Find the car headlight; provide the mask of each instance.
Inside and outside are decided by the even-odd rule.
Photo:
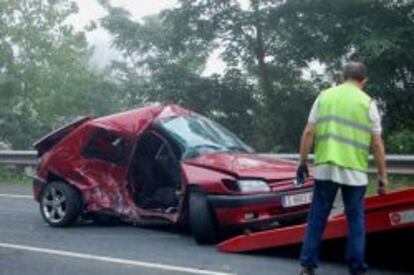
[[[270,191],[270,187],[269,186],[265,181],[259,180],[238,180],[237,183],[240,191],[244,193],[255,192],[266,192]]]

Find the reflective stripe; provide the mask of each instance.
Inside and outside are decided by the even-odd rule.
[[[322,123],[328,122],[330,121],[334,121],[340,124],[346,125],[356,129],[370,133],[372,132],[370,127],[364,125],[360,123],[347,119],[334,115],[325,115],[327,116],[323,116],[317,119],[317,124]]]
[[[339,135],[333,134],[325,134],[323,135],[317,136],[317,141],[320,141],[328,139],[333,139],[339,142],[355,147],[364,151],[369,152],[370,148],[370,146],[364,144],[359,142],[354,141],[350,139],[343,137]]]

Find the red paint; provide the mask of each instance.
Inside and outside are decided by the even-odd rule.
[[[374,196],[366,198],[366,229],[367,233],[382,232],[412,228],[414,229],[414,220],[406,223],[400,223],[401,218],[398,213],[402,211],[414,211],[414,189],[399,191],[380,196]],[[302,243],[307,224],[265,231],[236,237],[219,244],[218,249],[223,252],[243,252],[280,247]],[[329,220],[324,233],[323,239],[326,240],[347,237],[347,222],[343,213],[333,217]]]
[[[198,115],[177,105],[156,105],[95,119],[86,119],[60,136],[58,142],[41,156],[36,174],[38,181],[46,183],[51,180],[51,175],[55,174],[81,191],[86,211],[95,213],[109,212],[129,220],[135,220],[145,217],[160,217],[173,222],[180,222],[186,206],[182,201],[180,212],[175,214],[161,214],[142,209],[135,205],[132,194],[128,185],[129,164],[119,165],[96,159],[87,159],[82,154],[84,148],[97,128],[102,128],[121,136],[126,141],[127,147],[125,159],[129,160],[132,156],[134,146],[140,136],[157,120],[175,116]],[[292,185],[292,181],[295,177],[296,164],[290,161],[277,160],[255,154],[239,154],[231,153],[222,153],[206,154],[194,159],[181,161],[182,179],[184,190],[188,190],[188,186],[197,186],[208,194],[235,196],[242,196],[246,195],[227,189],[223,183],[222,179],[235,180],[242,178],[258,178],[266,181],[270,184],[273,193],[296,191],[302,188],[309,188],[312,184],[311,180],[304,186],[299,188]],[[241,225],[256,221],[245,221],[245,214],[251,212],[259,213],[258,220],[270,222],[281,217],[293,217],[308,211],[308,205],[291,209],[283,209],[279,203],[259,204],[247,207],[227,208],[214,209],[220,225],[227,226]],[[37,200],[42,187],[37,186],[34,190],[34,195]],[[48,145],[46,138],[40,141]]]

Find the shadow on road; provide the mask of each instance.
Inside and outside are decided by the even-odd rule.
[[[184,226],[179,226],[171,224],[163,223],[165,224],[145,224],[135,225],[131,222],[125,222],[116,218],[98,217],[100,218],[89,219],[85,220],[81,220],[75,227],[92,228],[98,228],[117,227],[121,227],[138,228],[148,230],[152,230],[156,232],[169,233],[169,234],[186,235],[191,237],[190,229]]]
[[[367,260],[371,268],[389,270],[403,272],[414,273],[414,263],[412,255],[414,240],[414,235],[412,231],[407,230],[394,233],[371,234],[367,240]],[[337,240],[333,241],[328,241],[323,243],[322,248],[321,260],[329,262],[344,262],[344,256],[346,244],[346,240]],[[247,253],[251,255],[270,257],[279,257],[293,259],[298,259],[300,250],[300,245],[285,247],[257,252]]]

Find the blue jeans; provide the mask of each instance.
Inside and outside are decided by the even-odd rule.
[[[365,248],[365,226],[364,203],[364,197],[366,190],[366,186],[354,186],[340,185],[331,181],[327,181],[315,180],[311,209],[308,218],[308,226],[301,252],[300,261],[302,266],[316,268],[318,265],[321,240],[325,226],[334,202],[338,189],[341,188],[343,201],[345,206],[345,213],[347,217],[348,225],[348,237],[347,244],[346,259],[350,269],[351,274],[355,274],[367,271],[367,265],[364,260]]]

